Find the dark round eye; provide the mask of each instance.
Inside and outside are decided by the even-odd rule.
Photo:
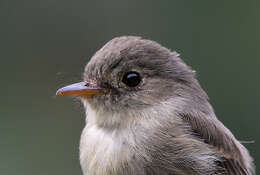
[[[140,84],[141,80],[141,79],[140,75],[136,72],[127,72],[123,77],[122,82],[128,86],[131,87],[135,87]]]

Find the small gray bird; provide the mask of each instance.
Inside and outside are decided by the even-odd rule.
[[[155,42],[132,36],[123,36],[111,40],[93,56],[85,68],[84,81],[61,88],[57,91],[57,95],[75,95],[80,96],[86,110],[86,125],[82,133],[80,143],[80,162],[84,175],[255,175],[253,160],[247,150],[216,117],[206,94],[200,86],[195,76],[195,72],[180,59],[178,54],[166,48]]]

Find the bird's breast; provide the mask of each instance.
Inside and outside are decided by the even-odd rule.
[[[116,131],[107,132],[101,128],[96,127],[98,126],[92,125],[94,126],[86,126],[83,131],[81,136],[80,147],[80,160],[82,169],[84,174],[90,174],[107,175],[110,171],[113,175],[113,172],[120,168],[120,166],[124,164],[129,158],[131,153],[126,140],[124,136],[122,136],[122,132]]]

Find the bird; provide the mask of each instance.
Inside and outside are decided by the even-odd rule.
[[[196,76],[196,72],[181,59],[178,53],[169,49],[154,41],[137,36],[120,36],[111,40],[95,53],[87,64],[83,76],[83,81],[58,89],[56,95],[69,95],[79,97],[83,104],[86,115],[86,124],[81,135],[79,153],[81,167],[84,175],[255,175],[255,168],[253,160],[248,151],[235,137],[232,133],[216,116],[207,94],[201,87]]]

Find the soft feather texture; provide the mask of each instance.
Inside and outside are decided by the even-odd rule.
[[[255,175],[253,161],[245,147],[239,143],[229,130],[217,119],[205,93],[196,79],[194,71],[181,60],[176,52],[171,51],[155,42],[137,37],[118,37],[109,42],[94,55],[86,67],[84,75],[84,79],[95,83],[103,88],[109,89],[110,93],[102,95],[97,95],[90,98],[81,98],[86,109],[86,125],[81,136],[80,151],[80,160],[84,175],[210,175]],[[141,74],[142,82],[138,87],[130,88],[121,82],[122,76],[129,71],[135,71]]]

